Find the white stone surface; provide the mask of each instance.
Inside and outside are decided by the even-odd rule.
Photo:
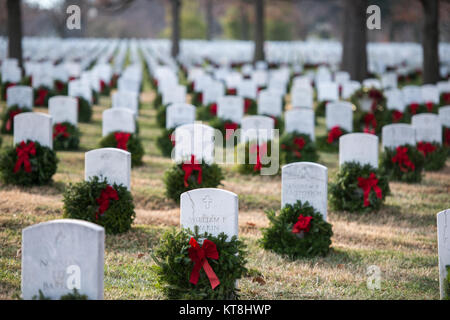
[[[202,163],[200,162],[212,163],[214,160],[214,129],[207,125],[196,123],[192,124],[186,124],[177,127],[174,133],[175,135],[175,161],[177,162],[190,161],[191,155],[195,155],[196,162]]]
[[[438,245],[439,267],[439,274],[440,292],[440,296],[442,300],[445,296],[444,288],[445,290],[444,282],[446,278],[447,274],[446,266],[450,264],[450,209],[437,213],[437,235]]]
[[[53,147],[53,125],[51,116],[43,113],[31,112],[28,112],[19,114],[14,117],[14,144],[29,140],[36,141],[40,143],[43,146],[49,147],[51,150]]]
[[[55,96],[50,98],[48,102],[49,114],[52,116],[53,124],[65,122],[69,122],[75,126],[77,126],[78,120],[78,103],[77,99],[72,97],[66,96]]]
[[[285,128],[286,132],[291,133],[296,131],[296,132],[309,135],[314,142],[315,140],[315,124],[314,111],[309,108],[295,108],[285,112]]]
[[[280,95],[272,93],[267,90],[261,90],[258,96],[257,113],[262,115],[264,114],[279,117],[282,115],[282,98]]]
[[[274,119],[266,116],[246,116],[242,119],[241,126],[241,142],[252,141],[264,142],[273,139],[274,135],[273,131],[274,127]]]
[[[430,113],[423,113],[412,116],[412,122],[411,120],[412,125],[415,129],[416,133],[416,142],[421,142],[419,141],[428,142],[436,142],[442,145],[442,126],[438,115]]]
[[[217,116],[221,119],[230,120],[236,123],[240,124],[244,115],[244,98],[237,96],[223,96],[218,99],[217,104]]]
[[[184,124],[189,124],[195,122],[196,115],[196,111],[195,106],[185,103],[175,103],[170,105],[166,109],[166,129],[171,129]]]
[[[415,129],[409,124],[390,124],[382,127],[382,142],[383,150],[385,147],[390,148],[395,148],[399,146],[407,144],[415,146],[416,142],[415,137]]]
[[[129,109],[123,108],[111,108],[103,111],[102,116],[102,135],[103,137],[113,132],[118,131],[131,133],[135,133],[136,127],[136,123],[135,116],[134,112]]]
[[[439,111],[439,118],[442,126],[444,126],[450,128],[450,106],[442,106],[444,107],[440,107],[438,113]]]
[[[374,168],[378,168],[378,138],[376,135],[364,133],[349,133],[351,134],[346,134],[340,137],[339,142],[339,166],[346,162],[350,162],[354,161],[362,165],[369,164]]]
[[[7,89],[7,107],[10,107],[16,105],[20,108],[25,109],[32,109],[34,100],[33,99],[33,89],[28,86],[16,85]]]
[[[326,125],[328,130],[336,126],[338,126],[350,132],[354,131],[353,130],[353,106],[350,102],[342,101],[338,101],[336,102],[328,102],[325,107]]]

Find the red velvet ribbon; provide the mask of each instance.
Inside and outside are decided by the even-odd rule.
[[[100,78],[100,92],[103,93],[105,89],[106,85],[106,83],[102,80]]]
[[[20,110],[14,110],[9,112],[9,116],[5,126],[6,131],[11,131],[14,117],[18,114],[22,113],[21,112]]]
[[[392,113],[392,119],[394,123],[398,122],[402,119],[403,115],[403,113],[401,111],[395,110]]]
[[[416,114],[419,107],[419,104],[417,103],[411,103],[409,106],[411,113],[411,114],[415,115],[413,114]]]
[[[377,125],[377,122],[374,114],[372,113],[367,113],[364,117],[364,121],[365,125],[364,130],[365,133],[375,134],[375,129]]]
[[[15,166],[13,170],[14,173],[18,172],[23,164],[24,166],[24,170],[28,173],[32,171],[31,166],[31,164],[29,160],[30,155],[36,155],[35,143],[31,141],[27,144],[23,141],[21,141],[19,145],[16,148],[17,160]]]
[[[55,86],[58,92],[59,92],[63,91],[64,87],[64,83],[62,81],[56,80],[55,82]]]
[[[194,238],[190,238],[189,244],[192,246],[188,249],[189,257],[194,264],[190,277],[190,282],[195,285],[198,283],[199,278],[200,274],[200,270],[203,268],[210,282],[211,286],[213,290],[221,283],[206,259],[208,258],[218,260],[219,256],[215,242],[205,239],[201,247]]]
[[[417,148],[424,156],[425,157],[429,154],[433,152],[438,148],[429,142],[422,142],[422,141],[417,143]]]
[[[343,133],[339,126],[336,126],[331,128],[328,134],[327,142],[330,144],[332,143],[342,135]]]
[[[210,113],[215,116],[216,114],[217,116],[217,103],[212,103],[209,108]]]
[[[226,139],[227,140],[233,135],[234,131],[238,129],[238,124],[233,122],[226,122],[224,126],[225,131]]]
[[[428,112],[432,112],[434,104],[433,102],[429,101],[425,103],[426,107],[428,111]]]
[[[450,104],[450,93],[443,93],[443,99],[445,104]]]
[[[400,146],[396,148],[396,155],[390,160],[394,163],[398,163],[399,167],[402,172],[407,172],[409,168],[412,171],[416,170],[415,169],[415,165],[411,161],[407,153],[409,148]]]
[[[48,92],[48,90],[46,89],[42,89],[42,88],[38,90],[37,94],[37,98],[36,98],[34,103],[36,106],[40,106],[44,105],[46,96],[47,96]]]
[[[444,128],[444,145],[446,146],[450,146],[450,128]]]
[[[53,134],[53,139],[58,136],[61,135],[66,138],[70,136],[68,132],[67,131],[67,126],[63,125],[59,123],[57,123],[56,125],[55,123]]]
[[[193,155],[192,154],[190,163],[186,163],[186,162],[182,164],[182,169],[185,173],[184,178],[184,183],[185,187],[189,186],[188,182],[187,182],[193,171],[198,171],[197,183],[200,184],[202,183],[202,168],[200,164],[195,162],[195,156]]]
[[[303,231],[304,233],[309,232],[310,228],[310,223],[312,219],[312,217],[310,216],[303,216],[301,213],[298,218],[298,220],[294,225],[292,229],[292,233],[299,233]]]
[[[129,139],[131,135],[130,133],[122,132],[117,132],[114,134],[117,144],[116,148],[122,149],[127,151],[127,144]]]
[[[252,104],[252,100],[247,98],[245,98],[244,101],[244,113],[247,113],[250,108]]]
[[[200,104],[203,104],[203,93],[201,92],[199,93],[198,94],[198,100]]]
[[[382,198],[382,192],[380,188],[378,186],[378,179],[377,179],[375,174],[372,172],[368,178],[360,177],[358,177],[358,185],[363,191],[364,203],[364,207],[366,207],[370,205],[369,198],[370,191],[373,189],[375,192],[377,197],[380,199]]]
[[[301,156],[300,149],[301,151],[304,147],[306,143],[303,137],[294,137],[294,139],[293,144],[297,146],[298,150],[294,150],[294,154],[298,157],[296,158],[301,158]]]
[[[105,211],[109,208],[110,202],[110,200],[119,200],[119,198],[117,192],[112,186],[108,185],[107,186],[107,187],[101,191],[100,197],[96,199],[96,201],[99,206],[99,207],[96,213],[96,220],[98,220],[99,216],[103,215]]]
[[[255,144],[253,144],[250,148],[250,153],[254,154],[256,151],[257,156],[256,163],[254,166],[254,171],[259,171],[262,169],[261,156],[261,152],[265,154],[267,153],[267,143],[263,143],[261,146],[257,143]]]
[[[227,95],[235,95],[237,94],[237,90],[234,88],[228,88],[227,91]]]

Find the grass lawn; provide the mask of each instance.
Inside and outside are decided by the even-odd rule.
[[[390,183],[392,194],[387,197],[385,205],[379,212],[367,214],[352,214],[328,210],[328,218],[333,227],[332,250],[327,257],[293,261],[262,249],[257,243],[261,235],[260,228],[269,225],[263,210],[270,208],[279,208],[281,197],[281,177],[242,176],[227,166],[223,166],[225,177],[223,188],[239,195],[239,235],[249,247],[248,268],[255,272],[239,281],[242,299],[439,299],[438,261],[436,227],[436,213],[450,207],[450,161],[446,168],[438,173],[426,173],[422,184]],[[161,156],[155,142],[161,130],[157,127],[155,119],[156,112],[151,106],[154,94],[146,76],[141,97],[142,108],[139,118],[140,135],[143,140],[145,151],[144,166],[132,169],[132,188],[137,216],[131,231],[121,235],[107,235],[105,249],[104,299],[163,299],[151,269],[153,262],[149,253],[157,243],[160,236],[167,228],[179,226],[179,206],[164,197],[163,171],[171,165],[171,160]],[[20,188],[0,184],[0,299],[16,299],[20,297],[21,267],[21,230],[29,225],[62,217],[62,194],[67,183],[81,181],[84,177],[84,152],[98,147],[101,136],[101,113],[112,104],[109,98],[102,97],[99,104],[94,107],[93,122],[79,125],[83,134],[81,141],[81,152],[58,152],[59,164],[51,185],[44,187]],[[377,265],[381,271],[381,290],[371,290],[367,288],[367,267]],[[338,155],[321,152],[319,162],[329,167],[329,180],[333,181],[337,171]],[[323,135],[325,131],[323,118],[319,120],[315,136]],[[12,137],[3,135],[3,146],[12,145]],[[46,108],[36,108],[35,111],[48,112]],[[261,277],[253,277],[257,270]],[[6,105],[1,102],[2,111]]]

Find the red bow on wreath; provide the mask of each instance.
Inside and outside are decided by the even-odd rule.
[[[252,100],[247,98],[245,98],[244,101],[244,113],[247,113],[250,108],[252,104]]]
[[[334,126],[336,127],[331,128],[328,134],[327,142],[330,144],[332,143],[342,135],[343,133],[339,126]]]
[[[238,124],[233,122],[226,122],[224,126],[226,136],[226,140],[227,140],[233,135],[234,131],[238,129]]]
[[[402,172],[407,172],[409,167],[413,172],[415,169],[415,165],[411,161],[407,153],[409,148],[400,146],[396,148],[396,155],[390,160],[394,163],[398,163],[399,167]]]
[[[14,117],[22,112],[21,110],[14,110],[9,112],[9,116],[5,126],[6,131],[11,131]]]
[[[377,124],[377,122],[374,114],[372,113],[368,113],[364,116],[365,130],[370,131],[369,133],[376,128]],[[372,130],[369,130],[369,128],[372,128]]]
[[[198,94],[198,100],[200,104],[203,104],[203,93],[201,92],[199,93]]]
[[[394,123],[398,122],[402,119],[403,115],[403,113],[401,111],[395,110],[392,113],[392,119]]]
[[[294,139],[293,144],[297,146],[298,150],[294,150],[294,154],[299,158],[301,158],[301,156],[300,149],[301,151],[304,147],[306,143],[303,137],[294,137]]]
[[[211,286],[213,290],[220,284],[220,282],[217,276],[214,272],[212,268],[208,263],[207,258],[218,260],[219,256],[215,243],[209,240],[205,239],[201,248],[194,238],[191,238],[189,244],[192,246],[188,249],[189,257],[194,264],[190,277],[190,282],[195,285],[197,284],[200,276],[199,271],[203,268],[210,282]]]
[[[426,107],[428,111],[428,112],[432,112],[432,111],[434,104],[433,102],[429,101],[425,103]]]
[[[210,106],[209,110],[212,115],[217,115],[217,103],[212,103]]]
[[[200,184],[202,183],[202,169],[201,165],[195,162],[195,157],[193,154],[191,157],[191,161],[190,163],[186,163],[186,162],[182,164],[182,169],[185,173],[184,178],[184,183],[185,187],[188,187],[189,185],[187,181],[191,175],[193,171],[198,171],[197,183]]]
[[[365,207],[369,206],[370,202],[369,201],[369,195],[372,188],[375,192],[377,197],[380,199],[382,198],[382,191],[378,186],[378,179],[377,179],[375,174],[372,172],[368,178],[358,177],[358,186],[363,190],[364,206]]]
[[[299,233],[303,231],[304,232],[309,232],[310,228],[310,223],[312,219],[312,217],[310,216],[303,216],[301,213],[298,218],[298,220],[294,225],[292,229],[292,233]]]
[[[416,114],[419,107],[419,104],[417,103],[411,103],[409,107],[410,108],[411,114],[415,115]]]
[[[444,131],[444,145],[446,146],[450,146],[450,128],[445,128]]]
[[[46,96],[47,96],[48,92],[48,90],[46,89],[39,89],[37,93],[37,98],[36,98],[34,103],[36,106],[40,106],[44,105]]]
[[[445,104],[450,104],[450,93],[444,93],[442,94],[443,98]]]
[[[131,135],[130,133],[122,132],[117,132],[114,134],[117,144],[117,148],[128,151],[127,150],[127,144],[129,139]]]
[[[437,147],[432,144],[429,142],[421,142],[423,141],[419,142],[418,141],[417,148],[424,156],[425,157],[429,154],[435,151]]]
[[[98,81],[100,82],[100,92],[103,93],[105,89],[106,83],[102,80]]]
[[[235,88],[228,88],[227,91],[227,95],[236,95],[237,91]]]
[[[112,186],[108,185],[107,186],[107,187],[101,191],[100,197],[96,199],[96,201],[99,206],[99,207],[96,213],[96,220],[98,220],[99,216],[103,215],[105,211],[109,208],[110,200],[119,200],[117,192]]]
[[[59,123],[57,123],[54,127],[53,135],[53,139],[58,136],[61,135],[66,138],[70,136],[68,132],[67,131],[67,126],[63,125]]]
[[[13,170],[14,173],[18,172],[23,164],[24,166],[25,171],[29,173],[30,172],[32,171],[31,166],[31,164],[29,160],[30,155],[36,155],[35,143],[31,141],[27,145],[23,140],[16,148],[17,160],[15,166]]]
[[[255,152],[257,155],[256,163],[254,166],[254,171],[260,171],[262,167],[261,158],[260,156],[262,151],[263,155],[267,153],[267,144],[265,143],[260,146],[257,142],[256,144],[253,144],[250,148],[250,153],[254,154]]]
[[[64,83],[62,81],[58,80],[55,81],[55,86],[58,92],[59,92],[63,91],[64,87]]]

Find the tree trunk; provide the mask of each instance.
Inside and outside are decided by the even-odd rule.
[[[179,46],[180,38],[180,16],[181,4],[181,0],[171,0],[172,18],[172,41],[171,54],[174,59],[178,56],[180,49],[180,44]]]
[[[264,2],[266,0],[255,0],[255,27],[254,50],[254,62],[261,61],[265,60],[264,45]]]
[[[367,5],[366,0],[344,0],[344,22],[343,45],[342,64],[341,69],[345,71],[349,72],[352,80],[363,81],[367,76],[367,60],[366,45],[367,41],[366,36],[366,11]]]
[[[424,20],[422,36],[423,62],[423,84],[435,84],[440,79],[439,68],[439,55],[438,51],[439,29],[438,25],[439,1],[437,0],[423,0],[421,1],[424,11]]]
[[[249,20],[247,12],[247,7],[244,1],[245,0],[241,0],[240,2],[241,20],[241,36],[242,40],[248,40],[250,39],[249,28]]]
[[[10,58],[14,58],[18,59],[18,63],[21,69],[23,65],[22,52],[22,29],[21,6],[21,0],[7,0],[8,18],[8,55]]]
[[[208,41],[211,41],[213,39],[214,33],[214,26],[213,7],[213,1],[215,0],[205,0],[206,2],[206,18],[207,32],[206,37]]]

